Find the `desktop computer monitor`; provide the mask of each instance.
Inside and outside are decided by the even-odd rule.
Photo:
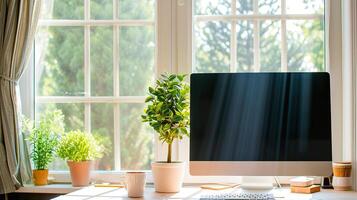
[[[192,74],[190,80],[191,84],[190,109],[190,175],[218,176],[224,175],[235,176],[327,176],[331,174],[332,162],[330,92],[330,81],[328,73],[226,73]]]

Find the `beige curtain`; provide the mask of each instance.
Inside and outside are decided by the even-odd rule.
[[[29,157],[27,153],[25,143],[20,130],[19,121],[19,100],[17,83],[26,66],[29,55],[33,45],[34,37],[39,15],[41,0],[0,0],[0,193],[6,193],[13,192],[31,177],[31,168],[29,164]]]

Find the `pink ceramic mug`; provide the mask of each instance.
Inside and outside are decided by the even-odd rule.
[[[125,178],[125,186],[127,190],[128,194],[128,197],[141,197],[144,195],[144,191],[146,180],[146,176],[145,172],[127,172]]]

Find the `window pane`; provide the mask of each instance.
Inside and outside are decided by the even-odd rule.
[[[84,17],[84,1],[82,0],[45,0],[43,1],[42,2],[42,6],[40,16],[41,19],[83,19]]]
[[[45,28],[40,28],[40,29],[36,39],[36,60],[40,63],[36,63],[36,71],[37,85],[38,89],[37,92],[40,95],[69,96],[84,96],[84,76],[83,67],[84,63],[83,54],[83,47],[84,43],[83,38],[83,27],[53,27]]]
[[[75,130],[79,130],[83,131],[84,129],[84,105],[82,104],[60,104],[46,103],[44,104],[37,104],[36,107],[36,116],[39,116],[47,111],[52,111],[56,109],[61,110],[64,116],[65,127],[65,131]],[[54,170],[68,170],[67,165],[65,161],[59,158],[55,158],[55,160],[49,165],[49,169]]]
[[[262,21],[260,24],[260,66],[261,70],[259,71],[280,71],[281,69],[281,52],[280,43],[281,45],[280,21],[276,21],[266,20],[267,21]]]
[[[246,21],[239,21],[237,24],[237,71],[240,72],[247,71],[251,71],[253,70],[254,62],[254,44],[253,42],[254,34],[253,32],[254,26],[252,21],[244,20]]]
[[[280,14],[281,12],[281,1],[279,0],[260,0],[258,1],[259,13],[262,14]]]
[[[119,41],[119,60],[120,71],[119,75],[120,89],[120,95],[125,96],[146,95],[146,89],[153,80],[154,78],[154,70],[155,48],[155,44],[154,27],[148,26],[150,27],[124,27],[120,28]]]
[[[197,15],[227,15],[231,14],[231,0],[195,0],[194,9],[194,14]]]
[[[119,15],[118,13],[119,19],[154,19],[155,13],[155,0],[119,0]]]
[[[324,32],[323,21],[317,20],[288,20],[287,23],[287,27],[288,63],[288,71],[324,71]]]
[[[90,5],[90,11],[91,19],[112,19],[113,17],[113,0],[91,0]]]
[[[91,30],[90,42],[91,46],[90,51],[91,51],[90,55],[91,65],[91,96],[112,96],[113,94],[113,33],[113,27],[92,27]]]
[[[211,22],[201,22],[195,24],[195,36],[194,40],[195,50],[195,62],[193,66],[193,72],[228,72],[230,64],[230,43],[231,27],[230,23],[213,21]]]
[[[236,6],[237,4],[237,13],[238,15],[247,14],[253,14],[253,0],[235,0],[237,1]]]
[[[95,167],[96,170],[114,170],[114,116],[113,105],[111,104],[101,103],[103,104],[91,104],[91,123],[92,133],[97,140],[104,146],[104,152],[103,157],[96,162]]]
[[[324,12],[324,0],[286,0],[287,12],[289,14],[323,14]]]
[[[36,106],[36,116],[39,116],[47,111],[52,111],[56,109],[61,110],[64,116],[65,128],[66,131],[77,130],[84,130],[84,106],[83,104],[73,103],[56,103],[58,104],[50,103],[43,103],[39,104],[39,102]]]
[[[121,169],[124,170],[148,170],[151,168],[150,165],[154,158],[153,146],[154,142],[154,137],[152,129],[142,122],[141,117],[143,113],[144,108],[144,104],[120,104],[120,137],[121,159]]]

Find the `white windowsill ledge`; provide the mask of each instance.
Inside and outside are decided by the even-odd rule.
[[[67,194],[89,186],[79,187],[73,187],[69,182],[68,184],[64,183],[53,183],[55,184],[51,184],[43,186],[36,186],[32,184],[27,184],[15,191],[15,193],[34,193],[53,194]],[[184,182],[184,187],[187,186],[199,187],[201,184],[194,183],[189,184],[185,184]],[[154,188],[154,185],[151,183],[149,183],[145,185],[148,188]]]
[[[34,193],[53,194],[67,194],[89,186],[79,187],[73,187],[69,182],[68,184],[64,183],[53,183],[55,184],[51,184],[42,186],[36,186],[32,184],[27,184],[15,191],[15,193]],[[146,187],[152,187],[153,189],[153,184],[149,183],[150,184],[146,184]],[[194,185],[198,186],[198,184],[186,184],[189,185]],[[184,184],[185,186],[187,185],[185,184]]]
[[[74,187],[70,184],[51,184],[43,186],[37,186],[29,184],[30,185],[25,185],[14,192],[17,193],[38,193],[57,194],[65,194],[73,192],[81,189],[83,187]]]
[[[34,193],[53,194],[67,194],[89,186],[79,187],[74,187],[69,183],[53,183],[48,185],[42,186],[36,186],[32,184],[27,184],[15,191],[15,193]],[[184,187],[187,186],[194,187],[198,187],[203,184],[212,183],[214,182],[202,182],[200,183],[183,183]],[[150,188],[154,187],[153,183],[148,183],[147,182],[146,187]],[[287,186],[286,183],[280,183],[284,186]]]

